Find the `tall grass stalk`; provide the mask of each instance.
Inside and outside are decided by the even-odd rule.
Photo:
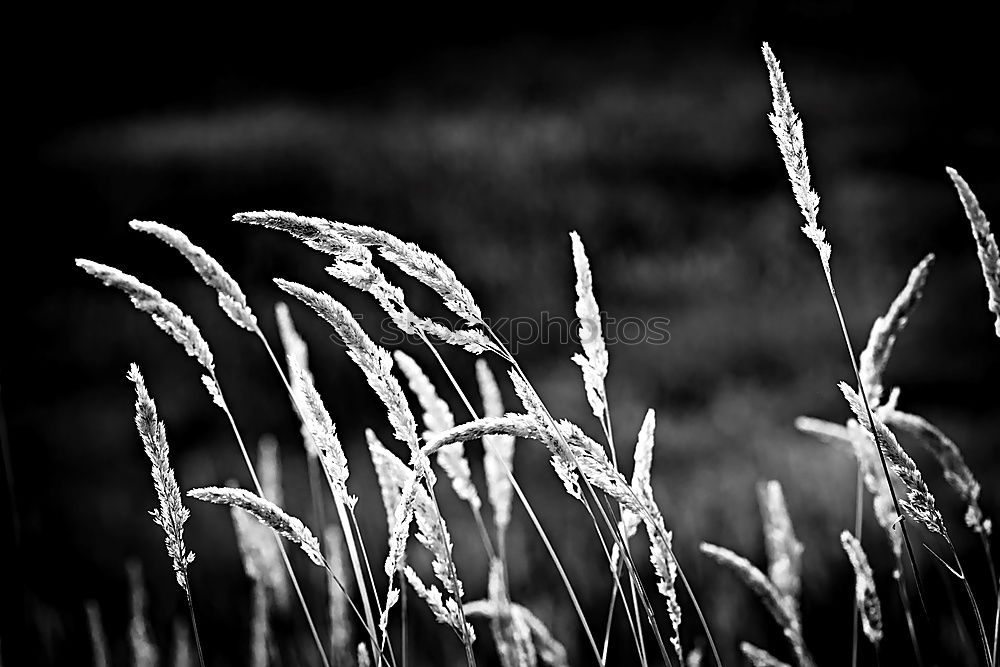
[[[769,71],[773,96],[774,111],[769,117],[784,161],[796,200],[806,221],[801,230],[816,246],[851,364],[869,420],[874,421],[866,390],[859,371],[857,360],[832,278],[830,265],[831,247],[825,238],[825,230],[818,226],[817,219],[819,203],[819,197],[811,186],[811,178],[803,136],[802,123],[791,102],[779,62],[765,41],[762,49]],[[930,622],[921,578],[901,507],[891,480],[889,469],[878,434],[873,434],[884,476],[887,481],[895,510],[901,519],[899,525],[916,585],[920,604],[926,620]]]
[[[297,598],[306,618],[308,626],[324,667],[331,667],[325,649],[297,578],[287,554],[285,547],[278,536],[274,535],[285,569],[288,573]],[[252,482],[257,492],[261,497],[267,499],[265,495],[233,415],[226,402],[216,375],[213,369],[211,378],[217,391],[212,397],[218,399],[216,404],[225,413],[235,437]]]

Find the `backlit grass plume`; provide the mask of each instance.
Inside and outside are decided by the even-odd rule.
[[[805,647],[800,620],[797,611],[789,605],[787,600],[769,578],[748,560],[726,548],[702,542],[700,549],[707,557],[732,571],[761,601],[783,631],[798,659],[799,666],[813,665]]]
[[[155,324],[183,346],[188,355],[194,357],[210,374],[214,373],[214,360],[210,350],[200,331],[191,319],[176,305],[162,296],[158,291],[135,278],[112,267],[83,259],[76,259],[76,265],[108,286],[118,288],[127,295],[137,309],[150,315]]]
[[[403,569],[406,579],[417,594],[427,603],[437,622],[451,627],[461,640],[463,636],[463,621],[464,623],[464,636],[471,642],[475,642],[475,633],[471,625],[464,621],[463,611],[459,608],[459,604],[452,596],[446,599],[435,585],[426,586],[418,575],[408,564]]]
[[[164,423],[159,421],[155,403],[149,394],[142,375],[137,365],[132,364],[126,377],[135,384],[136,397],[135,410],[135,423],[144,447],[145,452],[152,465],[151,473],[159,504],[157,508],[151,512],[154,522],[164,530],[166,548],[171,560],[178,585],[189,595],[188,567],[194,560],[195,554],[187,549],[184,539],[184,525],[191,514],[184,505],[169,458],[169,450]]]
[[[644,523],[650,546],[650,561],[658,578],[657,589],[666,600],[668,614],[673,630],[670,641],[677,655],[679,664],[683,664],[683,654],[680,639],[681,609],[676,592],[677,566],[672,553],[672,533],[666,529],[663,517],[653,495],[651,472],[652,459],[655,440],[655,411],[649,409],[640,428],[634,455],[634,465],[631,489],[642,507],[641,511],[630,509],[626,502],[622,509],[623,534],[626,540],[635,533],[638,523]],[[613,567],[617,568],[616,557],[618,550],[617,543],[614,548]]]
[[[887,425],[907,432],[931,452],[943,469],[945,479],[967,505],[965,520],[967,526],[977,533],[991,534],[992,523],[989,518],[985,518],[979,505],[980,485],[967,465],[958,446],[938,428],[922,417],[896,410],[886,411],[883,417]]]
[[[832,249],[825,237],[826,232],[817,222],[820,198],[812,187],[808,158],[805,146],[802,121],[792,104],[779,62],[767,42],[763,42],[762,51],[768,68],[773,99],[772,104],[773,111],[768,117],[785,165],[794,196],[806,223],[801,229],[817,248],[825,271],[829,274],[829,262]]]
[[[321,567],[325,567],[325,562],[317,539],[299,519],[288,514],[275,504],[244,489],[221,487],[205,487],[193,489],[187,492],[187,496],[206,502],[240,508],[246,511],[262,524],[267,526],[283,537],[297,544],[313,563]]]
[[[287,305],[283,302],[278,302],[274,307],[275,319],[282,344],[285,352],[288,371],[287,377],[293,396],[301,397],[303,377],[311,379],[312,375],[309,369],[309,358],[308,347],[295,327]],[[307,421],[300,416],[300,429],[305,449],[310,458],[314,459],[318,456]]]
[[[894,435],[877,416],[873,414],[874,424],[869,419],[869,414],[860,396],[848,384],[841,382],[839,386],[850,406],[853,413],[874,441],[878,442],[890,468],[902,480],[907,492],[907,499],[900,499],[899,503],[902,509],[919,523],[929,530],[943,536],[947,534],[943,519],[936,507],[935,501],[914,461],[898,443]]]
[[[487,350],[497,350],[496,346],[478,329],[452,329],[433,319],[416,315],[406,304],[403,290],[389,283],[382,272],[373,265],[371,251],[366,246],[356,245],[351,252],[338,254],[334,264],[326,269],[328,273],[349,285],[372,295],[397,327],[406,334],[427,334],[449,344],[458,346],[474,354],[479,354]]]
[[[994,236],[991,232],[989,222],[979,204],[978,200],[967,183],[955,169],[948,167],[947,171],[957,189],[964,208],[972,227],[972,231],[977,247],[977,253],[982,269],[988,292],[988,308],[996,316],[995,325],[996,336],[1000,337],[1000,253]]]
[[[389,421],[393,427],[395,437],[409,447],[413,466],[421,471],[423,475],[430,478],[432,474],[425,456],[421,453],[416,430],[416,424],[407,402],[401,386],[391,372],[393,362],[389,353],[370,339],[347,308],[327,294],[318,292],[297,283],[276,279],[276,283],[281,289],[297,298],[310,307],[333,328],[348,349],[348,355],[363,372],[367,381],[386,407]]]
[[[633,493],[629,484],[608,459],[603,449],[577,426],[566,420],[558,420],[558,434],[538,415],[510,413],[498,418],[481,418],[458,425],[434,438],[424,445],[423,450],[426,454],[432,454],[440,448],[453,442],[474,440],[489,435],[506,435],[535,440],[547,446],[557,461],[564,462],[567,470],[575,475],[573,464],[567,460],[570,454],[574,457],[581,471],[590,483],[630,509],[640,512],[644,510]],[[569,449],[567,454],[561,452],[566,445]]]
[[[814,664],[804,642],[798,596],[800,585],[800,571],[801,547],[794,535],[780,485],[776,482],[766,482],[759,487],[759,496],[764,523],[765,543],[769,564],[768,568],[770,576],[766,575],[747,559],[725,548],[703,542],[699,548],[706,556],[735,573],[751,591],[755,593],[781,628],[793,651],[799,667],[810,667]]]
[[[758,483],[757,490],[762,520],[765,546],[768,562],[768,575],[773,584],[791,604],[797,605],[801,588],[801,559],[803,547],[795,535],[786,504],[782,488],[779,482],[773,480]]]
[[[922,297],[922,291],[935,258],[933,254],[928,254],[911,272],[906,284],[894,300],[885,315],[878,317],[873,324],[867,344],[859,358],[859,372],[872,409],[881,405],[884,391],[882,377],[898,335],[906,325],[909,317]]]
[[[872,644],[877,647],[882,638],[882,621],[881,606],[875,589],[873,573],[865,553],[858,539],[847,531],[843,531],[840,537],[843,548],[847,555],[855,572],[855,595],[862,623],[862,627],[865,635]]]
[[[483,325],[481,312],[469,291],[440,257],[425,251],[415,244],[405,242],[385,231],[365,226],[353,225],[275,211],[239,213],[233,219],[238,222],[261,225],[285,231],[302,240],[315,249],[331,254],[336,254],[347,251],[352,253],[351,244],[375,246],[382,257],[439,294],[447,308],[464,319],[471,326]]]
[[[508,474],[513,473],[515,437],[507,434],[482,435],[485,452],[483,462],[487,488],[487,493],[493,512],[493,519],[499,544],[505,544],[507,527],[510,521],[511,513],[512,487]],[[483,413],[486,418],[498,418],[503,416],[505,412],[499,387],[493,374],[485,360],[479,359],[476,363],[476,377],[483,404]]]
[[[572,360],[581,368],[588,402],[595,417],[599,419],[606,429],[607,397],[604,383],[608,368],[608,355],[602,333],[601,315],[593,291],[593,281],[588,259],[582,241],[576,232],[570,233],[576,277],[576,290],[577,298],[575,308],[580,324],[579,335],[584,354],[574,354]]]
[[[790,667],[788,664],[775,658],[766,651],[755,646],[747,642],[741,642],[740,649],[752,667]]]
[[[426,430],[423,435],[425,440],[454,426],[454,417],[447,403],[440,398],[435,387],[416,361],[401,350],[396,350],[393,356],[400,369],[407,379],[409,387],[416,397],[423,410],[423,419]],[[477,512],[481,506],[481,501],[472,480],[471,471],[464,450],[464,442],[455,442],[438,450],[436,460],[448,477],[456,494]]]
[[[256,318],[252,312],[240,287],[224,268],[202,248],[192,243],[184,233],[159,223],[134,220],[129,223],[133,229],[151,234],[180,252],[190,263],[206,284],[217,291],[219,305],[234,323],[250,331],[257,331],[258,327]]]

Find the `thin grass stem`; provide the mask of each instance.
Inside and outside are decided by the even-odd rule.
[[[343,504],[331,486],[331,492],[342,528],[346,528],[344,535],[355,576],[359,584],[359,590],[365,612],[365,619],[370,633],[374,635],[376,626],[373,618],[365,579],[361,569],[353,534],[357,528],[356,522],[353,526],[348,523]],[[304,419],[305,412],[299,404],[285,372],[275,355],[266,338],[258,327],[256,333],[267,351],[273,365],[282,381],[293,407],[300,419]],[[318,496],[318,490],[310,489],[314,496],[314,504],[321,507],[322,503],[315,503]],[[374,591],[374,580],[372,586],[376,600],[378,599],[377,591]],[[363,545],[360,534],[356,534],[358,541]],[[311,457],[307,455],[307,461],[312,461]]]
[[[205,663],[200,636],[193,605],[192,597],[189,584],[185,589],[186,599],[193,631],[193,635],[200,667],[205,667]],[[187,580],[187,569],[185,566],[185,577]]]
[[[863,524],[863,513],[862,509],[864,495],[862,462],[858,459],[856,478],[855,511],[854,536],[860,541]],[[858,654],[859,624],[859,609],[857,596],[854,596],[852,612],[852,667],[857,667]],[[860,388],[859,393],[864,390]]]
[[[307,620],[313,639],[321,658],[324,667],[330,667],[326,652],[304,598],[296,576],[292,567],[281,539],[278,535],[274,534],[273,536],[279,548],[285,568],[288,573],[294,589]],[[220,406],[227,416],[243,457],[252,481],[258,494],[262,498],[266,498],[234,418],[223,396],[221,386],[216,375],[213,370],[212,378],[219,390]]]
[[[892,575],[897,584],[897,589],[903,609],[909,636],[917,667],[923,667],[924,663],[917,639],[915,627],[913,620],[909,598],[902,576],[903,564],[902,559],[900,554],[896,554],[896,560]]]
[[[881,465],[893,503],[896,514],[900,517],[899,524],[910,565],[914,574],[919,600],[925,619],[929,623],[930,617],[926,604],[922,581],[906,525],[905,516],[902,511],[896,492],[893,485],[888,466],[877,429],[872,428],[872,434],[875,441],[875,448],[878,453]],[[868,416],[869,424],[874,425],[875,421],[861,377],[856,358],[838,297],[832,279],[828,264],[824,263],[823,267],[829,291],[833,300],[850,360],[859,386],[863,390],[859,392]]]
[[[946,534],[945,539],[950,549],[955,562],[955,569],[958,576],[961,580],[975,616],[978,631],[981,644],[986,660],[986,664],[990,665],[994,665],[993,655],[990,648],[979,607],[964,571],[956,549],[950,538]]]

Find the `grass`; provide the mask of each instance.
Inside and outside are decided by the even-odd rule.
[[[694,565],[676,558],[670,513],[660,510],[651,481],[655,416],[650,410],[639,435],[631,479],[619,465],[612,414],[613,398],[604,386],[609,366],[589,262],[580,236],[571,236],[583,354],[573,355],[604,442],[592,440],[581,426],[554,416],[516,357],[487,323],[474,296],[441,258],[380,230],[271,211],[236,215],[236,221],[280,229],[334,259],[328,273],[348,286],[369,293],[399,329],[420,338],[471,419],[459,421],[422,369],[408,356],[393,357],[367,334],[335,296],[280,279],[275,282],[326,320],[383,405],[405,460],[380,443],[369,442],[387,518],[386,536],[364,532],[354,512],[355,503],[378,504],[372,489],[351,489],[350,469],[363,463],[346,459],[329,411],[313,385],[303,341],[283,335],[288,372],[278,360],[236,281],[210,256],[181,233],[156,223],[132,223],[177,249],[216,293],[228,318],[260,339],[302,424],[311,498],[330,493],[337,510],[337,528],[349,561],[335,568],[306,524],[273,504],[276,488],[265,490],[225,397],[208,344],[190,317],[156,290],[113,268],[81,260],[80,266],[109,285],[120,287],[202,366],[209,398],[226,416],[257,493],[219,488],[192,490],[190,496],[247,510],[276,532],[269,576],[280,566],[294,591],[314,644],[304,661],[330,664],[366,653],[375,665],[406,665],[415,615],[428,613],[452,635],[469,665],[498,660],[504,665],[565,664],[568,655],[549,619],[511,599],[511,554],[505,538],[514,497],[522,505],[559,576],[590,653],[573,659],[608,665],[606,641],[616,617],[624,619],[632,645],[615,647],[616,653],[637,664],[722,664],[713,633],[683,570]],[[832,248],[818,222],[819,197],[812,188],[801,122],[793,108],[777,60],[765,45],[775,103],[771,120],[795,195],[806,221],[803,232],[816,245],[858,387],[842,386],[854,416],[844,428],[812,429],[858,458],[858,486],[843,496],[858,503],[864,486],[872,493],[876,519],[890,537],[900,574],[904,550],[910,570],[898,577],[898,594],[909,621],[919,626],[938,622],[953,611],[928,607],[913,542],[932,551],[965,597],[969,648],[978,651],[980,664],[995,664],[996,630],[979,608],[996,605],[996,587],[977,597],[966,577],[944,518],[916,466],[890,428],[918,417],[898,411],[898,394],[882,392],[881,377],[894,343],[920,297],[920,286],[908,284],[900,298],[906,307],[893,308],[874,325],[866,350],[856,356],[834,284]],[[802,549],[794,534],[780,488],[769,482],[761,491],[768,573],[723,546],[702,545],[702,551],[737,574],[761,598],[787,638],[795,664],[812,665],[799,613]],[[595,536],[608,576],[604,580],[574,581],[568,574],[517,478],[546,472],[519,470],[511,447],[516,437],[523,449],[532,440],[545,446],[559,483],[574,500],[581,525]],[[439,496],[431,454],[475,518],[477,535],[489,565],[488,588],[478,600],[463,585],[464,562],[459,562]],[[363,648],[348,645],[343,626],[323,639],[279,534],[307,547],[308,558],[330,578],[332,599],[343,595]],[[941,437],[930,440],[950,482],[969,506],[968,527],[978,533],[988,559],[990,524],[978,504],[979,485]],[[388,281],[382,263],[434,292],[461,323],[449,327],[411,311],[406,292]],[[993,309],[995,303],[996,251],[985,217],[964,181],[952,173],[972,223]],[[190,606],[193,635],[197,640],[197,610],[186,587],[189,560],[177,537],[183,509],[171,494],[156,520],[167,531],[169,552]],[[865,637],[873,638],[871,610],[878,598],[865,567],[857,527],[848,552],[859,580],[854,622],[865,621]],[[484,417],[478,416],[470,387],[463,387],[437,349],[446,344],[476,355]],[[488,470],[486,494],[476,488],[463,442],[482,441]],[[505,416],[486,373],[505,371],[521,406]],[[581,588],[605,590],[611,601],[607,617],[588,616],[579,601]],[[258,664],[266,664],[267,604],[259,605],[254,623]],[[910,632],[914,657],[944,658],[926,633]],[[745,642],[740,648],[753,664],[784,664],[766,651]],[[422,412],[422,432],[394,368],[398,363]],[[164,440],[159,465],[162,479],[172,479]],[[487,618],[492,646],[475,636],[485,630],[470,618]],[[875,640],[871,654],[886,663],[910,660],[908,656],[880,655]],[[273,598],[276,587],[258,572],[254,582]],[[638,562],[650,559],[657,598]],[[94,637],[100,637],[99,613],[88,607]],[[481,496],[487,498],[493,526],[483,518]],[[648,539],[641,545],[630,540],[641,525]],[[863,654],[854,633],[852,661]],[[325,534],[333,522],[322,521],[314,533]],[[910,593],[916,593],[919,609],[912,609]],[[143,442],[156,442],[148,427]],[[94,656],[107,653],[95,642]]]

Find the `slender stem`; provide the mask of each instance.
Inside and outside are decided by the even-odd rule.
[[[401,599],[401,632],[400,630],[402,667],[407,667],[407,633],[408,611],[408,599],[407,586],[402,586],[400,591]]]
[[[860,374],[855,355],[841,307],[832,279],[831,271],[828,264],[824,261],[823,266],[829,290],[835,307],[850,360],[860,389],[860,395],[864,404],[875,443],[875,448],[878,453],[882,468],[893,503],[896,514],[900,517],[899,526],[901,530],[910,565],[914,574],[920,604],[926,620],[930,623],[930,617],[926,604],[921,577],[906,526],[905,518],[894,488],[878,431],[875,427],[875,420]]]
[[[356,522],[353,526],[347,523],[343,502],[333,490],[332,484],[324,467],[323,473],[327,476],[327,481],[334,499],[339,521],[344,531],[344,537],[348,548],[348,552],[359,588],[369,632],[374,635],[376,626],[374,622],[366,584],[359,562],[358,555],[354,542],[355,537],[363,547],[363,542],[359,533],[352,535],[357,529]],[[258,328],[256,332],[267,352],[282,382],[291,401],[293,408],[304,425],[305,412],[299,402],[282,367],[262,331]],[[313,491],[312,484],[312,475],[310,475],[310,483],[315,505],[318,497],[318,490]],[[377,601],[378,596],[372,579],[372,590]],[[322,502],[317,503],[322,518]],[[312,461],[311,455],[307,453],[307,461]]]
[[[363,617],[355,604],[350,598],[350,596],[344,584],[330,566],[328,561],[324,558],[323,566],[345,598],[358,621],[364,626],[365,624]],[[369,631],[368,633],[374,649],[381,661],[389,662],[382,653],[378,645],[378,640],[374,632]],[[390,656],[393,665],[395,665],[394,657]]]
[[[981,529],[978,532],[985,553],[991,580],[994,584],[994,590],[999,603],[1000,601],[1000,582],[997,581],[997,574],[993,562],[992,554],[988,536],[987,535],[985,530]]]
[[[901,554],[896,553],[896,560],[892,575],[897,584],[897,588],[903,609],[907,625],[908,631],[916,662],[917,667],[923,667],[924,663],[917,639],[908,594],[902,576],[903,563]]]
[[[630,588],[632,595],[632,612],[625,603],[626,614],[629,619],[639,656],[643,666],[647,665],[645,641],[640,625],[637,632],[633,618],[639,620],[639,602],[637,588],[635,582],[630,580]],[[605,435],[613,466],[617,470],[619,470],[617,454],[613,433],[610,408],[605,384],[602,382],[600,389],[604,409],[600,422]],[[605,633],[603,648],[603,653],[606,659],[609,643],[613,616],[616,608],[615,604],[620,587],[619,582],[621,570],[619,566],[614,576],[614,584]],[[626,551],[629,551],[628,537],[623,532],[621,541],[625,547]],[[619,514],[622,507],[619,502]],[[631,558],[631,552],[627,555]]]
[[[856,539],[860,541],[863,522],[863,513],[862,509],[863,499],[863,471],[860,459],[857,462],[855,504],[855,512],[854,535]],[[853,603],[852,616],[852,667],[857,667],[858,653],[858,638],[859,612],[857,596],[855,594]]]
[[[305,615],[313,638],[320,655],[324,667],[331,667],[323,644],[320,639],[310,612],[303,596],[296,576],[287,555],[281,538],[275,533],[274,538],[281,554],[284,565]],[[212,377],[218,389],[221,406],[230,423],[251,478],[257,492],[261,498],[266,498],[234,418],[223,396],[221,386],[214,371],[212,371]]]
[[[993,638],[993,667],[996,667],[997,661],[998,635],[998,628],[1000,628],[1000,604],[998,604],[995,611],[994,629]],[[996,582],[999,589],[1000,587],[1000,579]]]
[[[987,665],[993,665],[993,660],[980,610],[963,569],[957,552],[952,542],[946,534],[945,539],[952,553],[955,563],[957,572],[963,583],[965,591],[973,610],[976,621],[982,648],[985,656]]]
[[[646,655],[644,640],[642,634],[641,625],[637,626],[639,614],[637,594],[634,582],[630,580],[633,593],[634,612],[635,616],[627,608],[627,600],[622,592],[622,600],[626,607],[626,614],[642,665],[646,666],[648,662]],[[602,645],[602,660],[606,662],[609,648],[610,636],[616,603],[621,586],[620,579],[623,563],[619,562],[612,579],[613,584],[612,593],[609,605],[608,616],[605,626],[605,632]]]
[[[205,667],[205,662],[197,623],[193,605],[192,596],[190,590],[190,583],[184,588],[193,632],[194,639],[199,660],[199,666]],[[187,578],[187,569],[185,566],[185,578]]]

